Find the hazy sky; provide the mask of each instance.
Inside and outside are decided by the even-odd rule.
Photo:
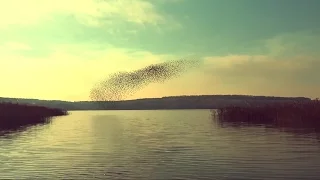
[[[88,100],[89,92],[94,84],[112,72],[133,70],[157,62],[188,57],[196,58],[204,64],[196,70],[162,84],[152,84],[130,98],[135,98],[199,94],[240,94],[319,97],[320,88],[320,21],[319,0],[194,0],[53,0],[12,0],[0,2],[0,74],[1,80],[0,97],[16,97],[70,100]]]

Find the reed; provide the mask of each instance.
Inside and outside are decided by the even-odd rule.
[[[36,124],[40,123],[44,123],[48,120],[47,119],[54,116],[58,116],[67,115],[67,111],[60,109],[50,108],[39,106],[22,104],[6,103],[0,103],[0,129],[18,128],[22,126]]]
[[[215,116],[217,116],[220,121],[227,122],[234,122],[254,124],[271,124],[283,127],[312,128],[320,130],[320,101],[317,99],[309,101],[294,101],[290,102],[274,103],[262,105],[252,105],[248,104],[245,106],[232,106],[220,108],[215,111]]]

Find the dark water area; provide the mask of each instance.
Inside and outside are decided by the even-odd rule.
[[[36,118],[32,117],[34,118],[28,118],[24,119],[21,123],[21,121],[17,123],[15,121],[17,120],[14,118],[10,118],[7,122],[3,123],[0,124],[0,137],[5,134],[12,134],[10,133],[17,134],[17,132],[19,132],[23,131],[34,126],[40,126],[48,124],[52,123],[51,122],[52,117],[42,117]],[[22,122],[25,121],[27,122]]]
[[[219,179],[241,179],[245,180],[256,179],[281,179],[296,180],[319,179],[320,173],[320,142],[319,133],[303,130],[281,129],[259,125],[251,125],[228,123],[222,123],[213,118],[209,110],[161,110],[153,111],[71,111],[69,116],[54,117],[51,122],[47,124],[28,127],[22,130],[0,133],[0,179],[127,179],[147,180],[176,179],[206,179],[210,180]]]

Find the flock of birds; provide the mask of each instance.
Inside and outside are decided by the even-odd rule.
[[[174,60],[157,64],[153,64],[137,70],[129,72],[119,72],[112,74],[104,80],[100,82],[93,87],[90,92],[90,99],[94,101],[117,101],[122,100],[132,95],[138,91],[145,87],[151,83],[163,83],[168,80],[179,76],[183,73],[192,68],[198,66],[198,61],[192,60]]]

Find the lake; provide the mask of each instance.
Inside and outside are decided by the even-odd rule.
[[[217,180],[230,179],[241,179],[245,180],[258,179],[272,180],[281,179],[296,180],[319,179],[320,173],[320,145],[319,134],[311,133],[299,133],[260,126],[241,126],[229,124],[222,125],[213,119],[209,110],[163,110],[153,111],[71,111],[69,116],[57,117],[49,124],[35,126],[19,131],[2,134],[0,138],[0,179],[7,179],[48,179],[119,179],[142,180],[181,179],[191,180],[200,179]]]

